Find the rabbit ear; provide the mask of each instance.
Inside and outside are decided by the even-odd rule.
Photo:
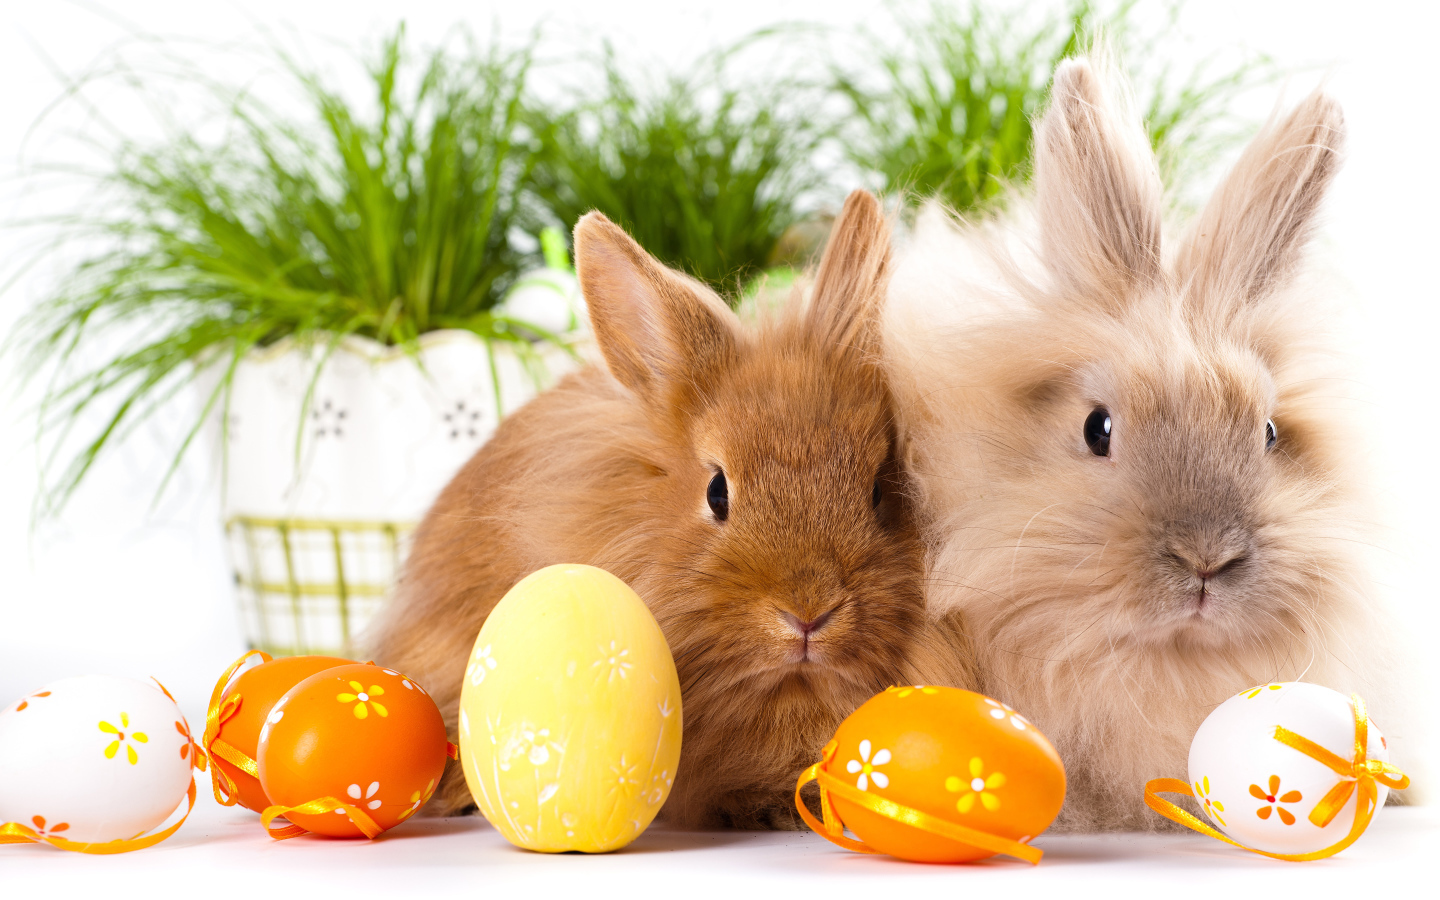
[[[1056,72],[1049,107],[1037,128],[1035,159],[1036,198],[1040,217],[1042,249],[1052,271],[1064,286],[1116,312],[1161,276],[1162,190],[1154,158],[1137,117],[1130,113],[1128,99],[1117,77],[1108,76],[1109,67],[1102,57],[1094,61],[1076,58],[1062,63]]]
[[[1284,283],[1298,264],[1322,198],[1338,170],[1344,138],[1343,114],[1335,100],[1316,90],[1285,118],[1271,123],[1249,145],[1197,221],[1177,261],[1177,276],[1187,287],[1187,301],[1194,310],[1223,314],[1237,304],[1256,301]]]
[[[879,200],[867,190],[855,190],[848,197],[833,227],[816,274],[812,298],[807,314],[810,331],[828,345],[855,350],[867,356],[878,356],[890,256],[890,229]]]
[[[646,399],[680,403],[685,399],[675,393],[695,390],[732,357],[736,344],[736,318],[719,297],[703,285],[667,268],[648,254],[621,229],[596,210],[584,215],[574,228],[577,271],[596,341],[613,376],[628,388]]]

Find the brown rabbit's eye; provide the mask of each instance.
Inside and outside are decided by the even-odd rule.
[[[878,507],[882,500],[882,490],[880,480],[878,477],[874,483],[872,491],[872,507]]]
[[[728,486],[723,471],[717,471],[707,487],[707,502],[712,513],[718,521],[725,521],[728,516],[729,507]]]
[[[1107,457],[1109,452],[1112,428],[1112,421],[1109,411],[1102,407],[1097,407],[1089,415],[1084,423],[1083,430],[1085,441],[1093,454],[1102,457]]]
[[[1275,424],[1272,420],[1267,420],[1265,427],[1266,450],[1272,450],[1278,441],[1278,437]]]

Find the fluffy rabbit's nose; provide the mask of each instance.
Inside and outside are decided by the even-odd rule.
[[[830,619],[834,611],[832,609],[809,621],[803,621],[797,616],[788,612],[783,614],[786,622],[803,636],[807,637],[824,626]]]
[[[1195,573],[1202,581],[1211,579],[1231,569],[1244,562],[1247,557],[1245,553],[1238,553],[1228,559],[1219,562],[1213,563],[1206,567],[1197,567]]]
[[[1175,557],[1182,566],[1189,569],[1198,578],[1203,581],[1208,581],[1229,571],[1244,563],[1248,555],[1243,549],[1232,552],[1204,558],[1197,558],[1189,554],[1175,553]]]

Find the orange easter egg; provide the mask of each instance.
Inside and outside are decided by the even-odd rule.
[[[825,771],[859,790],[961,826],[1024,844],[1046,829],[1062,808],[1066,784],[1064,770],[1056,749],[1034,726],[1008,706],[977,693],[948,687],[894,686],[870,699],[842,722],[835,736],[836,746]],[[953,840],[876,812],[835,795],[835,810],[847,826],[871,848],[904,859],[923,862],[966,862],[992,856],[994,852]]]
[[[273,805],[290,808],[330,796],[363,811],[383,832],[410,817],[429,799],[440,779],[447,757],[446,729],[436,704],[417,683],[390,669],[370,664],[355,664],[328,669],[307,678],[287,692],[274,707],[261,731],[257,758],[260,783]],[[290,822],[315,833],[336,837],[360,837],[365,835],[343,808],[327,813],[285,815]]]
[[[222,696],[222,704],[236,697],[240,698],[239,708],[220,725],[216,738],[253,760],[257,758],[257,748],[261,729],[275,704],[287,691],[310,676],[326,669],[354,663],[350,660],[321,656],[301,656],[273,659],[244,671],[230,681]],[[270,803],[257,778],[215,753],[214,765],[226,774],[236,786],[235,798],[241,806],[261,813]]]

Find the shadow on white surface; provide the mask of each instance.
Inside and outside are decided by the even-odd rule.
[[[0,882],[6,897],[45,896],[165,897],[185,886],[198,896],[218,898],[262,895],[383,897],[495,896],[520,892],[532,897],[712,897],[800,895],[828,898],[873,898],[887,890],[920,891],[913,897],[954,896],[980,888],[1006,897],[1188,895],[1199,886],[1240,896],[1320,897],[1395,892],[1409,895],[1440,872],[1433,849],[1440,838],[1440,814],[1430,808],[1385,808],[1360,842],[1331,860],[1303,864],[1279,862],[1235,850],[1196,834],[1049,835],[1035,840],[1046,856],[1036,868],[1005,858],[958,866],[914,864],[841,850],[810,832],[682,832],[656,826],[623,851],[604,855],[534,853],[513,848],[479,817],[411,820],[373,843],[309,837],[276,842],[263,835],[254,813],[219,807],[206,796],[177,836],[153,848],[119,856],[85,856],[32,845],[0,846]]]

